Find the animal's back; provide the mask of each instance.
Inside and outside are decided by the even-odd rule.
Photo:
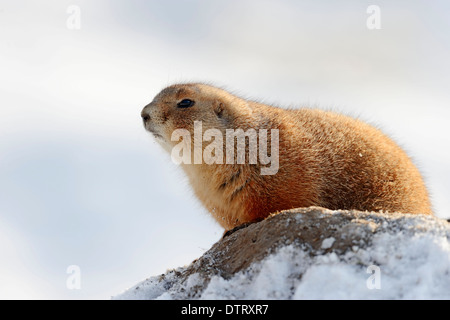
[[[315,181],[319,183],[318,194],[319,205],[333,209],[353,209],[373,211],[390,211],[395,212],[432,214],[428,193],[421,174],[406,153],[391,139],[373,126],[359,120],[340,114],[314,109],[301,109],[288,111],[298,122],[299,134],[298,152],[310,156],[320,178]],[[290,151],[295,153],[297,148],[293,145]],[[302,165],[303,159],[298,165]]]

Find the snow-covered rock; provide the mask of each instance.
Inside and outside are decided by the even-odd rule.
[[[421,215],[391,214],[351,211],[332,211],[316,207],[285,211],[235,232],[219,241],[201,257],[188,266],[168,271],[163,275],[152,277],[118,295],[113,299],[450,299],[450,223],[435,217]]]

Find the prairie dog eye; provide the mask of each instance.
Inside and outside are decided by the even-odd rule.
[[[177,106],[177,107],[182,108],[187,108],[192,106],[196,103],[195,102],[189,99],[184,99],[178,103]]]

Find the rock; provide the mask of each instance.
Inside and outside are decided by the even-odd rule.
[[[390,214],[354,211],[332,211],[317,207],[310,207],[284,211],[232,233],[219,241],[208,251],[188,266],[169,271],[165,274],[148,279],[114,298],[119,299],[250,299],[355,298],[450,298],[450,226],[448,222],[432,216],[403,214]],[[381,288],[372,289],[376,284],[374,270],[380,270]],[[390,290],[383,291],[383,285]],[[439,288],[429,288],[435,285]]]

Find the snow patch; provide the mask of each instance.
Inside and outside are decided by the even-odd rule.
[[[427,218],[414,218],[396,221],[394,226],[382,223],[377,226],[386,228],[373,234],[370,245],[362,246],[353,245],[346,251],[342,253],[317,251],[313,252],[310,246],[294,244],[282,246],[259,262],[255,262],[249,267],[229,277],[215,275],[207,280],[202,273],[193,273],[184,281],[177,281],[178,275],[185,269],[181,268],[170,272],[163,277],[153,277],[115,297],[117,299],[292,299],[450,299],[450,227]],[[369,277],[375,276],[370,270],[370,266],[375,266],[379,272],[380,289],[371,289],[368,283]],[[337,240],[333,237],[328,237],[321,243],[321,249],[330,249]]]
[[[335,238],[331,237],[330,238],[324,239],[321,246],[322,249],[327,249],[331,248],[334,242],[335,242]]]

